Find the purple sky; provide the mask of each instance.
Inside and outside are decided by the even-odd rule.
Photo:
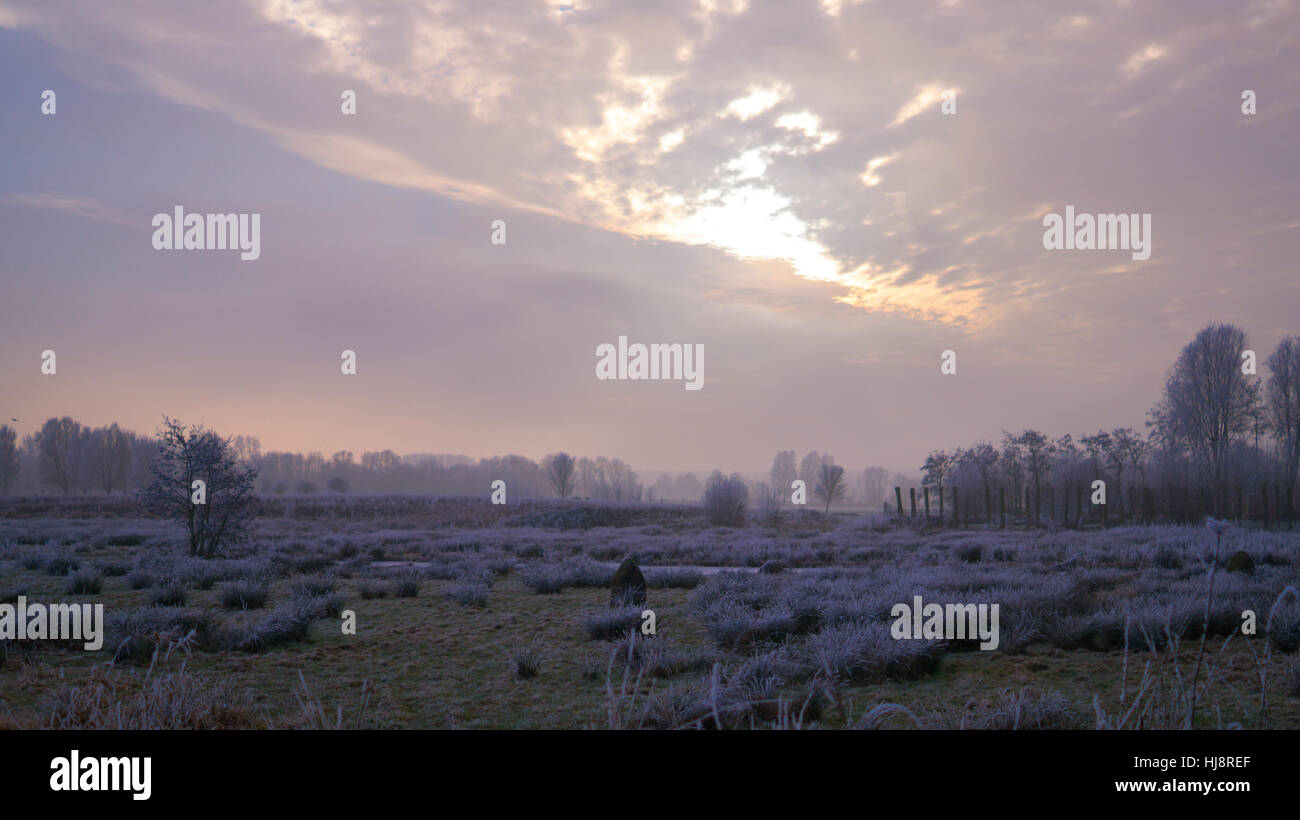
[[[28,434],[52,414],[152,431],[162,413],[262,439],[264,449],[545,454],[557,450],[622,458],[638,470],[766,470],[776,449],[830,451],[840,464],[914,470],[927,452],[1032,426],[1054,435],[1141,424],[1180,348],[1210,320],[1242,325],[1263,361],[1281,336],[1300,331],[1300,287],[1294,253],[1300,233],[1300,16],[1294,2],[1082,2],[1033,4],[954,2],[448,2],[439,4],[138,2],[125,4],[0,1],[0,415]],[[242,263],[237,252],[153,250],[151,218],[178,205],[190,212],[261,213],[261,259]],[[1070,204],[1079,211],[1152,214],[1152,258],[1137,263],[1124,250],[1045,251],[1041,218]],[[618,339],[705,345],[704,384],[597,380],[595,348]],[[339,373],[344,348],[358,352],[358,375]],[[942,350],[957,351],[958,374],[940,375]],[[57,352],[58,375],[40,374],[40,352]],[[357,116],[340,113],[342,90],[357,92]],[[489,242],[494,219],[507,221],[507,245]],[[57,92],[57,114],[41,115],[42,90]],[[1257,93],[1258,114],[1242,115],[1242,90]],[[940,113],[943,91],[956,90],[956,115]]]

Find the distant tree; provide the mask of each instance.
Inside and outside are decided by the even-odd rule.
[[[310,494],[314,494],[318,492],[318,488],[316,484],[309,480],[301,480],[296,483],[295,488],[296,493],[305,495]]]
[[[924,476],[922,482],[923,486],[944,487],[954,466],[953,460],[950,454],[943,450],[935,450],[930,453],[921,467]]]
[[[862,480],[864,503],[870,506],[880,505],[887,489],[888,477],[888,472],[882,467],[877,466],[864,469]]]
[[[1123,480],[1122,476],[1126,465],[1132,462],[1133,448],[1141,442],[1139,435],[1131,428],[1115,428],[1110,433],[1105,453],[1106,457],[1116,477],[1115,488],[1118,499],[1117,506],[1120,512],[1124,513]]]
[[[806,454],[800,463],[798,478],[804,481],[806,487],[811,488],[815,486],[816,480],[821,466],[824,462],[823,456],[814,450]]]
[[[683,500],[692,500],[700,498],[704,488],[698,478],[692,473],[688,472],[675,478],[673,482],[673,491],[676,498]]]
[[[1283,339],[1266,362],[1271,372],[1266,391],[1268,418],[1272,428],[1282,468],[1283,480],[1287,488],[1294,488],[1300,468],[1300,336],[1290,336]]]
[[[158,434],[159,453],[151,468],[152,480],[142,493],[143,500],[154,514],[178,520],[185,525],[189,536],[190,555],[205,558],[216,556],[224,547],[239,542],[245,538],[253,520],[256,500],[254,493],[257,469],[237,459],[230,441],[201,426],[186,428],[178,421],[164,417],[163,425]],[[205,503],[193,504],[194,481],[205,482]]]
[[[999,464],[1011,491],[1012,505],[1012,510],[1019,510],[1021,501],[1021,490],[1024,478],[1024,452],[1016,436],[1004,430]]]
[[[708,479],[702,501],[708,520],[715,525],[740,527],[744,525],[746,504],[748,499],[748,489],[743,477],[734,472],[729,478],[716,469]]]
[[[843,481],[844,473],[844,467],[832,464],[823,464],[820,469],[814,492],[817,497],[825,501],[825,513],[829,514],[829,507],[832,502],[841,500],[847,488]]]
[[[340,476],[333,476],[328,482],[327,486],[329,490],[340,494],[349,492],[350,487],[347,481]]]
[[[371,452],[363,453],[361,463],[363,468],[372,472],[379,473],[391,470],[401,462],[398,457],[391,449],[380,452]]]
[[[82,426],[69,417],[49,418],[37,435],[41,478],[45,484],[58,487],[63,493],[70,493],[78,481],[81,466],[82,440]]]
[[[127,477],[133,452],[129,436],[115,423],[110,426],[93,431],[90,436],[91,466],[99,484],[106,494],[112,493],[115,488],[126,489]]]
[[[10,483],[16,480],[21,467],[21,460],[18,448],[16,431],[8,425],[0,425],[0,493],[7,492]]]
[[[661,473],[655,483],[653,490],[658,500],[663,501],[674,498],[673,480],[671,474],[667,473]]]
[[[995,466],[1000,456],[999,451],[989,443],[981,441],[965,452],[967,461],[973,466],[980,476],[985,498],[985,507],[986,515],[992,515],[991,496],[991,483]]]
[[[548,478],[557,495],[562,499],[568,498],[573,492],[577,478],[575,461],[568,453],[560,452],[548,457],[544,463]]]
[[[1185,443],[1210,476],[1217,490],[1224,489],[1229,455],[1234,445],[1249,429],[1254,407],[1259,399],[1259,382],[1241,372],[1241,354],[1249,345],[1245,332],[1230,324],[1211,324],[1205,328],[1185,347],[1168,375],[1163,396],[1151,414],[1156,425],[1165,429],[1167,439]]]
[[[770,472],[771,488],[777,503],[781,504],[783,499],[789,499],[792,484],[798,477],[798,472],[796,468],[796,454],[794,450],[786,450],[776,453]]]
[[[1025,430],[1016,438],[1016,442],[1025,452],[1026,468],[1033,480],[1035,492],[1034,497],[1034,514],[1036,523],[1041,513],[1041,500],[1042,482],[1047,472],[1053,448],[1051,441],[1041,432],[1034,430]]]

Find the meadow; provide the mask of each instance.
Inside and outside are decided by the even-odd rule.
[[[0,641],[0,728],[702,728],[1143,729],[1188,727],[1193,690],[1197,728],[1300,728],[1300,533],[1233,526],[1221,536],[1203,526],[1120,527],[1106,530],[931,528],[877,515],[788,511],[736,528],[709,526],[699,507],[540,500],[493,506],[485,498],[319,495],[263,497],[251,539],[214,559],[189,558],[179,525],[147,516],[129,496],[0,499],[0,599],[104,603],[107,635],[100,652],[54,641]],[[973,641],[893,640],[890,608],[917,595],[930,602],[995,602],[1001,609],[999,647],[981,652]],[[611,574],[628,555],[638,560],[648,585],[646,606],[610,606]],[[642,610],[655,612],[656,635],[641,635]],[[1245,610],[1256,613],[1255,635],[1242,634]],[[1238,551],[1250,556],[1249,566],[1227,563]],[[344,634],[348,612],[355,616],[355,634]]]

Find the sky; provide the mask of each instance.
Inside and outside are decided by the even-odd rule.
[[[622,458],[638,470],[765,472],[778,449],[829,451],[839,464],[915,471],[929,450],[1000,439],[1003,429],[1081,434],[1142,423],[1181,347],[1212,320],[1241,325],[1263,361],[1283,336],[1300,332],[1300,285],[1294,252],[1300,239],[1300,11],[1295,2],[1096,2],[1062,3],[698,0],[687,2],[137,2],[122,4],[0,0],[0,414],[24,435],[55,414],[150,432],[165,415],[261,439],[264,450],[545,455],[557,451]],[[236,250],[155,250],[153,218],[179,205],[188,213],[260,213],[260,258],[244,261]],[[1152,254],[1139,262],[1126,250],[1047,250],[1042,217],[1070,206],[1083,213],[1150,214]],[[597,379],[598,346],[632,342],[704,345],[703,382]],[[341,373],[341,351],[356,351],[357,373]],[[41,373],[43,350],[56,351],[56,373]],[[956,353],[956,373],[941,373],[943,351]],[[55,114],[41,113],[45,89],[55,91]],[[505,222],[505,244],[492,243],[494,221]],[[341,98],[350,89],[357,113],[343,114]],[[1257,111],[1242,113],[1248,88]]]

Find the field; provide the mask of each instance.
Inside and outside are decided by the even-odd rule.
[[[794,512],[741,528],[710,527],[697,507],[542,501],[493,506],[483,499],[392,496],[264,497],[252,540],[213,560],[189,558],[179,525],[145,516],[126,498],[33,498],[0,500],[0,599],[104,603],[107,637],[97,653],[51,641],[0,641],[0,727],[367,728],[1185,728],[1194,678],[1199,689],[1196,727],[1300,728],[1300,604],[1288,590],[1300,583],[1300,533],[1228,528],[1208,591],[1217,535],[1205,527],[1128,527],[1099,531],[921,529],[871,515]],[[890,608],[918,595],[928,602],[998,603],[1001,645],[983,652],[967,641],[894,640]],[[639,561],[648,585],[646,606],[610,608],[610,576],[627,555]],[[656,635],[640,635],[643,608],[655,611]],[[1247,572],[1226,564],[1238,550],[1251,557]],[[1255,635],[1242,634],[1244,610],[1256,612]],[[355,635],[342,629],[348,611],[355,615]]]

